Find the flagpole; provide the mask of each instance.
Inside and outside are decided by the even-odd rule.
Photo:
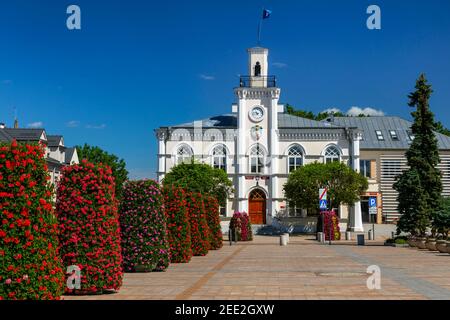
[[[257,45],[260,46],[261,29],[262,25],[262,18],[259,19],[258,30],[258,38]]]

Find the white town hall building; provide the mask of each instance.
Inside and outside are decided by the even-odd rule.
[[[230,216],[236,211],[248,212],[253,224],[271,224],[274,216],[286,215],[295,218],[308,219],[306,210],[290,207],[284,198],[283,187],[291,171],[300,166],[317,161],[321,162],[342,161],[367,177],[369,181],[369,191],[352,207],[341,206],[339,212],[343,227],[350,231],[363,232],[363,222],[369,222],[367,202],[369,196],[378,198],[378,208],[374,223],[391,222],[397,220],[395,193],[392,189],[393,173],[399,174],[405,166],[404,153],[413,139],[409,131],[411,123],[398,117],[330,118],[323,121],[315,121],[287,114],[279,102],[281,90],[277,85],[275,76],[269,76],[268,49],[259,47],[248,49],[248,76],[241,76],[239,86],[233,90],[238,101],[232,107],[231,113],[193,122],[155,129],[158,142],[158,181],[162,180],[167,172],[176,164],[193,159],[225,170],[233,183],[235,192],[222,210],[223,215]],[[444,192],[450,194],[450,138],[437,133],[442,160],[441,164],[444,175]],[[316,217],[310,220],[315,225]]]

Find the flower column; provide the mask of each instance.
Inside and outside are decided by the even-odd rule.
[[[162,131],[163,130],[158,130],[156,134],[158,141],[158,169],[157,176],[158,182],[161,182],[164,177],[166,170],[166,162],[165,164],[166,158],[166,144],[165,140],[166,136],[166,132]]]

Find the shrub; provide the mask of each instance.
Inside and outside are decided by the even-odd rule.
[[[207,254],[210,246],[209,245],[210,233],[206,217],[205,206],[204,207],[203,196],[199,193],[187,193],[186,202],[188,212],[189,216],[189,220],[191,232],[191,240],[192,252],[194,256],[203,256]]]
[[[53,211],[53,187],[48,183],[49,177],[44,157],[45,151],[44,146],[19,144],[14,141],[10,144],[0,145],[0,213],[2,217],[2,223],[0,227],[0,299],[58,299],[63,292],[64,282],[64,275],[58,253],[57,220]]]
[[[216,198],[212,196],[207,196],[204,200],[205,210],[207,215],[207,219],[208,225],[210,232],[210,237],[209,241],[211,250],[215,250],[221,248],[223,245],[223,237],[221,229],[219,211],[219,204]]]
[[[169,248],[167,238],[166,219],[163,208],[163,197],[158,183],[152,180],[143,180],[139,181],[130,181],[125,184],[122,193],[122,200],[120,218],[123,265],[124,271],[150,271],[154,270],[161,271],[167,268],[169,264]]]
[[[183,189],[169,186],[164,188],[163,192],[164,196],[164,206],[167,223],[167,233],[170,252],[170,262],[177,263],[184,263],[189,262],[192,256],[190,226],[188,213],[186,206],[185,194]]]
[[[249,241],[253,240],[252,230],[250,221],[249,216],[246,212],[235,212],[233,215],[232,219],[230,221],[230,229],[235,230],[237,230],[237,241]]]
[[[65,268],[72,265],[78,266],[81,271],[81,289],[67,289],[66,293],[99,293],[105,290],[118,290],[122,283],[122,263],[120,241],[120,235],[114,179],[111,170],[108,166],[100,164],[93,164],[83,160],[81,164],[64,167],[57,194],[57,211],[60,224],[60,250]]]
[[[324,226],[325,240],[330,240],[330,228],[331,230],[331,240],[340,240],[341,238],[339,223],[339,219],[335,212],[336,211],[325,211],[321,213],[323,215],[324,219]]]

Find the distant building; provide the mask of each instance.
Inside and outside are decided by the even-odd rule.
[[[393,189],[394,178],[406,168],[405,152],[414,138],[411,132],[411,122],[397,117],[332,117],[323,121],[315,121],[287,114],[279,100],[281,90],[277,85],[277,79],[268,73],[268,49],[257,47],[248,50],[248,76],[241,76],[239,86],[234,89],[237,101],[231,108],[231,113],[178,125],[159,127],[156,131],[158,142],[158,180],[162,180],[174,165],[193,159],[224,170],[233,182],[235,193],[228,199],[226,207],[222,208],[222,215],[231,216],[234,211],[247,211],[253,224],[271,224],[273,216],[283,213],[293,221],[307,218],[309,213],[302,209],[289,205],[284,196],[283,187],[291,171],[307,163],[342,161],[369,179],[369,189],[353,207],[340,206],[339,211],[342,225],[353,231],[364,231],[363,222],[390,223],[399,218],[396,199],[397,193]],[[450,137],[436,133],[442,161],[438,167],[443,172],[444,195],[450,195]],[[369,197],[378,198],[375,214],[369,215]]]
[[[4,124],[0,124],[0,142],[11,142],[15,139],[17,142],[30,143],[36,143],[40,142],[46,146],[46,159],[52,183],[56,185],[60,177],[61,171],[64,166],[79,163],[79,160],[76,148],[72,147],[67,147],[65,146],[63,137],[59,135],[47,135],[45,129],[34,129],[18,128],[17,121],[15,124],[15,128],[7,128]]]

